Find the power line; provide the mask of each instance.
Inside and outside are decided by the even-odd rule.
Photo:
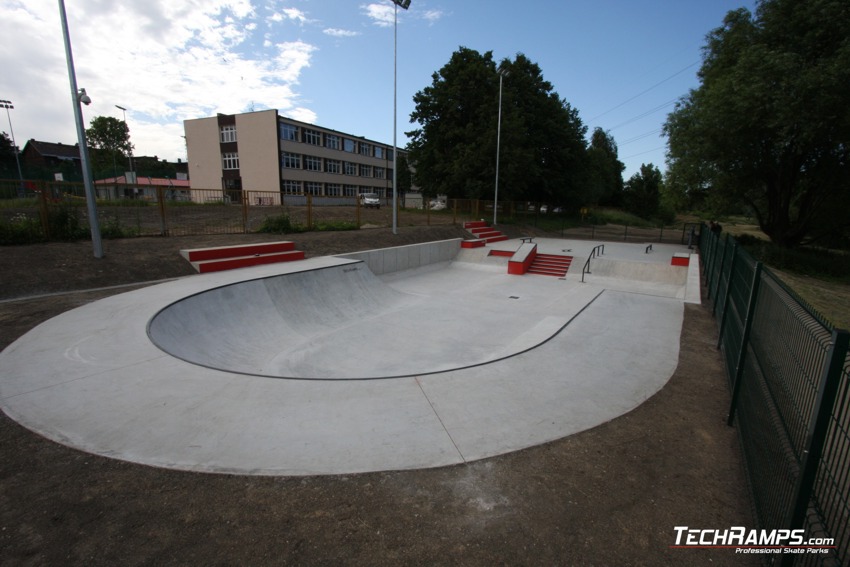
[[[658,151],[659,150],[664,149],[667,147],[665,146],[661,146],[655,148],[634,154],[620,158],[618,158],[622,160],[629,159],[639,156]]]
[[[634,137],[623,141],[618,143],[618,147],[629,144],[662,132],[662,128],[659,128],[654,130]]]
[[[636,121],[674,104],[678,99],[673,99],[642,113],[608,129],[610,131],[614,130],[621,127]]]
[[[700,61],[696,61],[683,68],[672,75],[655,84],[634,96],[606,111],[590,119],[589,122],[593,122],[597,119],[619,108],[643,95],[686,71],[700,63]]]

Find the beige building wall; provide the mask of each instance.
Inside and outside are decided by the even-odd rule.
[[[219,138],[219,130],[217,117],[199,119],[184,120],[184,130],[186,139],[190,184],[193,189],[222,189],[222,168]]]
[[[278,114],[276,110],[266,110],[257,112],[235,115],[240,172],[242,179],[242,187],[244,191],[266,191],[278,193],[280,189],[280,178],[278,140]]]

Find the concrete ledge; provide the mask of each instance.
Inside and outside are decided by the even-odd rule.
[[[441,262],[451,261],[456,257],[461,247],[462,238],[454,239],[359,252],[350,254],[345,254],[337,257],[363,261],[376,276],[425,266]]]
[[[523,243],[520,247],[514,254],[509,262],[508,269],[508,274],[521,275],[526,273],[533,262],[537,254],[537,245],[530,243]]]

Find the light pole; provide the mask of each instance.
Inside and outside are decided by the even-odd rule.
[[[9,110],[15,108],[10,100],[0,100],[0,107],[6,108],[7,117],[10,128],[10,134],[12,139],[13,149],[15,156],[17,168],[19,176],[20,187],[19,188],[19,196],[24,197],[24,185],[18,150],[15,139],[11,120]]]
[[[97,215],[95,198],[82,113],[81,103],[88,105],[92,102],[84,89],[78,89],[76,79],[70,40],[65,9],[64,0],[58,0],[60,12],[72,98],[81,160],[81,165],[86,195],[90,229],[93,244],[94,258],[103,258],[103,250]]]
[[[397,233],[397,143],[396,139],[397,133],[397,21],[398,7],[402,7],[405,10],[409,8],[411,0],[392,0],[394,4],[394,90],[393,133],[393,199],[392,206],[393,210],[392,221],[392,231],[395,236]]]
[[[498,197],[499,177],[500,140],[501,120],[502,98],[502,94],[503,78],[510,73],[504,67],[498,70],[499,78],[499,97],[498,114],[497,137],[496,169],[495,182],[494,205],[493,222],[494,228],[497,223]]]
[[[129,128],[128,124],[126,120],[126,113],[127,109],[119,105],[114,106],[122,111],[124,124],[129,138]],[[132,175],[133,171],[132,154],[132,150],[128,148],[128,161],[129,171]],[[135,176],[133,175],[134,180],[126,179],[127,183],[135,183]]]

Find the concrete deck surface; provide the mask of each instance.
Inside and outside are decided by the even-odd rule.
[[[538,239],[539,252],[572,255],[576,258],[567,278],[507,275],[504,259],[490,257],[476,249],[461,251],[454,260],[375,276],[363,261],[331,257],[195,276],[113,296],[65,313],[33,329],[0,354],[0,405],[9,416],[50,439],[93,453],[156,466],[196,471],[278,475],[334,474],[442,466],[484,458],[567,436],[627,413],[663,387],[676,368],[684,302],[693,297],[693,267],[668,270],[671,255],[685,247],[662,248],[645,255],[643,245],[605,245],[604,262],[591,261],[592,273],[581,283],[581,266],[595,243]],[[498,248],[515,250],[519,241],[509,241]]]

